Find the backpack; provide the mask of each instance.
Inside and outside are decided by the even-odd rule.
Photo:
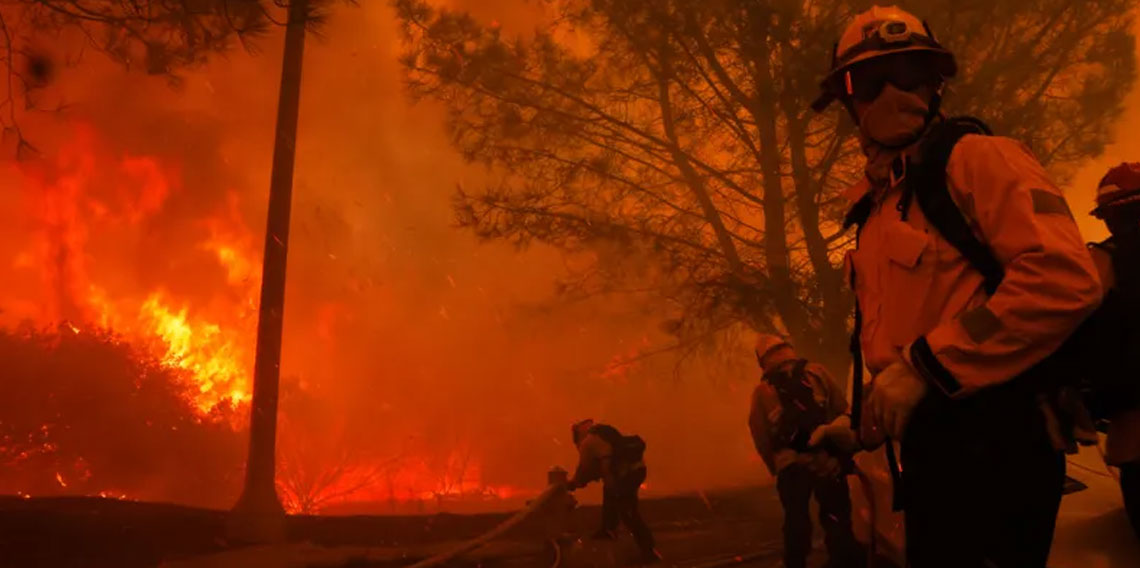
[[[763,380],[772,386],[778,396],[781,407],[780,417],[775,425],[774,440],[778,446],[792,449],[798,452],[807,452],[810,436],[817,427],[828,422],[825,408],[816,399],[811,380],[806,371],[807,360],[800,359],[789,365],[780,366],[765,373]]]
[[[596,424],[589,429],[589,433],[598,436],[609,444],[613,450],[614,467],[627,466],[643,461],[646,445],[643,439],[637,435],[625,436],[615,427],[605,424]]]

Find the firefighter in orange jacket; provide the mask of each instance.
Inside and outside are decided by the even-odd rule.
[[[956,62],[923,21],[895,7],[875,7],[857,16],[839,39],[816,111],[838,99],[856,124],[866,159],[864,180],[855,188],[861,231],[848,261],[861,316],[860,351],[873,378],[866,402],[865,444],[882,433],[901,443],[901,483],[896,488],[905,512],[907,561],[915,568],[989,566],[1043,568],[1048,557],[1064,478],[1064,460],[1058,442],[1051,438],[1042,407],[1050,370],[1041,366],[1102,300],[1097,272],[1061,193],[1029,150],[1013,139],[967,134],[953,146],[945,169],[920,178],[923,143],[940,125],[949,124],[939,111],[944,81],[957,73]],[[967,228],[1004,274],[996,281],[989,278],[931,223],[911,197],[929,187],[931,178],[942,182]],[[927,179],[925,188],[907,183]]]
[[[1140,218],[1140,163],[1124,163],[1109,170],[1099,183],[1093,215],[1104,221],[1112,237],[1089,247],[1105,288],[1105,303],[1089,324],[1097,332],[1087,339],[1084,369],[1100,378],[1100,389],[1092,389],[1091,403],[1095,416],[1108,421],[1105,462],[1119,468],[1123,500],[1134,530],[1140,537],[1140,357],[1135,356],[1140,346]]]
[[[789,568],[805,568],[811,547],[810,499],[814,495],[819,505],[819,521],[824,530],[829,559],[827,566],[850,568],[864,565],[864,556],[853,534],[851,524],[851,505],[846,477],[851,465],[854,436],[849,436],[844,448],[835,446],[824,449],[814,447],[830,431],[836,434],[833,439],[851,431],[845,396],[823,367],[801,359],[790,344],[778,336],[763,334],[757,339],[755,353],[764,376],[754,392],[749,417],[749,425],[756,449],[777,481],[777,489],[784,512],[784,567]]]

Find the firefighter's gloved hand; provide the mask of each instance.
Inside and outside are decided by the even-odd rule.
[[[902,361],[897,361],[878,374],[872,381],[868,403],[868,410],[874,423],[880,426],[888,435],[897,440],[901,440],[913,410],[926,394],[928,387],[925,382],[910,365]]]
[[[841,415],[831,422],[816,428],[809,439],[808,446],[812,448],[816,448],[827,442],[831,442],[833,446],[843,452],[853,453],[859,450],[860,446],[855,432],[851,427],[850,417],[846,415]]]
[[[777,474],[788,467],[799,463],[802,465],[806,465],[806,463],[801,463],[801,455],[790,449],[783,449],[775,453],[774,459],[774,463]]]
[[[815,452],[808,454],[800,454],[808,457],[807,466],[809,471],[816,476],[822,478],[830,478],[837,477],[841,471],[841,465],[838,459],[825,452]]]

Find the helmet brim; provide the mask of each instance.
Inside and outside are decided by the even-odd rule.
[[[1104,215],[1110,210],[1123,205],[1133,203],[1140,201],[1140,192],[1133,191],[1131,192],[1125,192],[1121,196],[1098,205],[1089,214],[1099,219],[1103,219]]]

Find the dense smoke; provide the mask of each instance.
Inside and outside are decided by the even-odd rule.
[[[438,108],[408,106],[399,81],[395,24],[383,2],[340,9],[319,40],[311,40],[306,58],[287,298],[280,454],[283,493],[300,508],[334,510],[341,501],[403,501],[460,494],[505,499],[535,491],[555,463],[571,468],[576,457],[567,437],[570,422],[588,416],[640,433],[649,440],[650,492],[678,491],[754,481],[762,475],[743,428],[752,371],[748,365],[712,378],[690,361],[677,376],[673,357],[638,358],[665,343],[654,303],[644,299],[600,298],[570,305],[550,305],[554,281],[565,273],[562,257],[552,251],[481,244],[452,227],[450,196],[457,184],[477,184],[484,172],[464,165],[447,144]],[[0,238],[0,276],[6,283],[0,315],[8,329],[28,321],[52,334],[62,320],[87,333],[117,333],[140,353],[167,362],[172,380],[187,401],[181,418],[193,423],[217,401],[242,400],[252,368],[256,294],[280,56],[280,34],[274,33],[255,55],[238,51],[186,76],[176,89],[160,79],[131,74],[89,52],[77,65],[61,66],[48,94],[70,104],[64,112],[24,116],[25,132],[41,151],[39,158],[6,163]],[[127,496],[223,507],[236,496],[237,484],[226,480],[208,497],[159,480],[194,473],[146,459],[130,460],[131,476],[154,476],[155,482]],[[5,478],[3,492],[97,492],[101,472],[93,464],[90,484],[61,486],[46,466],[32,484]],[[486,3],[472,3],[482,17],[499,19],[512,34],[535,25],[538,6],[498,13]],[[228,437],[199,459],[209,471],[241,471],[241,454]],[[76,455],[140,450],[129,423],[102,444],[68,446]],[[53,388],[67,388],[67,380],[110,381],[107,371],[52,379]],[[89,401],[101,413],[123,412],[125,398]],[[76,369],[101,365],[103,360],[75,354]],[[238,368],[209,375],[220,360]],[[186,350],[170,348],[180,337],[188,340]]]
[[[576,455],[568,440],[570,422],[589,416],[641,434],[648,440],[649,493],[685,491],[760,481],[766,475],[751,449],[744,420],[756,372],[745,343],[728,366],[676,361],[673,355],[641,357],[669,343],[659,328],[662,307],[647,297],[601,297],[562,306],[549,301],[568,260],[542,247],[522,251],[480,242],[454,228],[450,199],[456,185],[478,185],[486,173],[463,163],[444,136],[442,111],[429,105],[408,106],[400,82],[396,27],[385,1],[338,8],[320,39],[311,39],[306,56],[287,289],[279,470],[283,495],[295,510],[377,510],[374,504],[466,497],[494,506],[539,489],[550,466],[572,467]],[[25,133],[42,153],[36,159],[4,162],[0,175],[0,269],[0,365],[19,392],[0,401],[6,463],[0,493],[95,493],[223,507],[236,499],[244,449],[243,417],[223,411],[233,401],[244,411],[252,367],[257,291],[281,50],[279,29],[261,42],[258,53],[236,51],[184,76],[179,86],[126,71],[91,52],[71,66],[59,55],[46,96],[69,104],[64,111],[23,116]],[[451,1],[503,26],[505,33],[526,33],[540,22],[541,3]],[[1103,159],[1080,173],[1071,198],[1079,212],[1104,166]],[[1105,160],[1133,159],[1123,138]],[[84,435],[61,435],[60,424]]]

